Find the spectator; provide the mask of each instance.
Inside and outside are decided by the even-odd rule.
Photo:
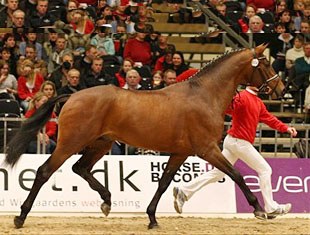
[[[9,71],[9,65],[6,61],[2,60],[0,60],[0,93],[6,93],[8,98],[13,99],[15,99],[17,95],[17,81],[14,75],[10,74]]]
[[[125,45],[123,58],[129,58],[135,62],[143,63],[141,64],[150,66],[152,61],[151,48],[149,42],[145,42],[146,32],[147,34],[145,27],[141,28],[136,25],[135,26],[136,34],[135,38],[131,39],[129,39]]]
[[[9,69],[10,73],[16,77],[17,75],[16,63],[17,63],[15,59],[13,58],[12,57],[11,50],[9,48],[5,47],[4,46],[1,50],[1,59],[5,61],[9,66]]]
[[[297,87],[298,87],[300,94],[298,93],[293,94],[294,96],[294,100],[302,106],[304,102],[305,93],[306,89],[309,85],[310,64],[310,42],[305,42],[303,46],[304,54],[304,56],[296,59],[294,69],[295,73],[296,74],[292,73],[293,78],[292,78]]]
[[[28,148],[26,152],[29,153],[37,153],[37,141],[41,142],[40,143],[41,149],[45,148],[46,152],[44,153],[50,154],[53,152],[56,147],[56,136],[57,126],[56,121],[51,121],[51,120],[46,123],[44,132],[40,131],[37,136],[38,140],[32,140],[29,144]],[[41,92],[37,92],[34,96],[29,105],[29,110],[25,113],[25,118],[30,118],[42,104],[46,103],[48,101],[48,97],[45,94]],[[51,118],[56,118],[56,115],[53,111]],[[45,145],[44,147],[42,146]]]
[[[0,28],[11,28],[13,25],[13,12],[18,9],[18,0],[7,0],[7,2],[6,7],[2,7],[0,10]]]
[[[302,35],[301,34],[297,34],[294,39],[293,42],[293,48],[288,49],[285,56],[286,62],[286,69],[290,71],[292,67],[293,67],[297,58],[302,57],[304,56],[304,52],[303,47],[304,39]]]
[[[66,35],[58,35],[56,40],[54,50],[53,48],[52,52],[49,57],[48,66],[48,70],[49,74],[51,73],[62,64],[61,59],[61,57],[65,54],[71,53],[71,51],[67,46],[67,40],[65,36]]]
[[[17,62],[18,58],[20,54],[18,47],[16,43],[14,35],[11,33],[6,33],[3,38],[2,41],[4,45],[2,46],[9,49],[11,54],[11,59]]]
[[[159,89],[164,88],[164,84],[163,75],[162,71],[158,70],[159,71],[155,71],[153,74],[152,79],[153,83],[152,86],[153,84],[153,89],[155,90]]]
[[[86,48],[85,54],[84,56],[80,56],[75,58],[74,67],[79,69],[82,75],[84,72],[85,71],[90,70],[92,62],[92,60],[98,56],[98,51],[96,47],[97,46],[92,45],[88,45]]]
[[[52,56],[51,56],[53,51],[55,50],[56,45],[56,41],[58,37],[58,33],[53,29],[49,29],[48,36],[48,40],[44,41],[43,43],[43,47],[46,53],[47,57],[47,61],[49,61]]]
[[[43,82],[40,88],[40,92],[42,92],[46,95],[48,99],[55,97],[57,95],[56,91],[56,87],[54,83],[48,80]]]
[[[126,82],[124,86],[123,85],[123,89],[132,90],[139,90],[141,89],[141,85],[139,84],[141,80],[141,76],[139,74],[135,69],[130,69],[132,70],[127,71],[126,76]]]
[[[52,14],[50,14],[48,10],[49,0],[37,0],[36,10],[32,12],[31,13],[29,17],[29,23],[30,27],[37,28],[49,26],[51,26],[55,23],[56,19]],[[43,29],[40,31],[43,32]]]
[[[76,32],[83,35],[85,34],[87,35],[91,34],[94,30],[95,28],[94,23],[88,16],[85,10],[79,9],[75,10],[73,10],[72,14],[72,18],[70,22],[70,24],[75,32]]]
[[[279,20],[278,18],[278,22],[282,23],[286,26],[285,27],[287,33],[291,33],[295,31],[294,24],[294,22],[292,20],[291,11],[287,9],[284,10],[278,14]]]
[[[165,71],[164,74],[163,78],[164,84],[165,87],[177,83],[176,77],[177,79],[177,75],[175,71],[176,70],[169,69]]]
[[[249,5],[247,4],[252,4],[256,6],[259,12],[262,11],[269,11],[274,12],[275,8],[275,1],[273,0],[246,0],[246,4]]]
[[[18,9],[14,11],[12,15],[12,27],[15,28],[23,28],[28,27],[28,26],[25,21],[25,14],[22,10]]]
[[[110,36],[110,29],[112,26],[108,24],[105,25],[97,26],[97,33],[91,39],[90,44],[95,46],[96,47],[98,52],[98,56],[111,55],[115,55],[115,52],[114,43],[111,37]]]
[[[68,77],[68,71],[73,68],[74,58],[73,59],[73,54],[69,53],[65,54],[63,54],[61,58],[61,66],[59,67],[51,73],[51,75],[49,78],[49,80],[53,82],[55,85],[57,90],[66,85],[67,85]]]
[[[39,90],[41,85],[44,81],[44,79],[42,75],[34,71],[34,65],[32,61],[28,59],[25,59],[22,63],[22,74],[18,79],[18,96],[20,100],[21,107],[25,113],[27,109],[28,110],[29,103],[30,101],[33,97]]]
[[[31,13],[36,11],[37,1],[38,0],[19,0],[19,6],[18,8],[25,12],[25,16],[28,17]]]
[[[118,23],[116,27],[116,34],[113,35],[114,46],[115,50],[115,54],[118,58],[121,63],[123,59],[124,49],[125,45],[127,41],[126,26],[126,24],[124,23]]]
[[[180,75],[182,73],[190,68],[185,64],[185,62],[184,57],[182,52],[178,51],[176,51],[172,56],[172,64],[167,68],[174,70],[176,72],[176,76]]]
[[[306,19],[304,19],[301,21],[300,28],[300,32],[304,37],[305,39],[309,41],[310,39],[310,21]]]
[[[172,55],[174,54],[175,50],[175,46],[171,44],[165,49],[164,54],[164,55],[158,58],[155,64],[154,70],[157,71],[159,70],[163,72],[164,71],[172,66]]]
[[[126,76],[127,72],[133,68],[134,64],[134,63],[131,59],[127,58],[126,58],[123,60],[122,67],[121,67],[119,72],[115,74],[115,76],[118,81],[119,87],[123,88],[126,82]]]
[[[263,29],[264,25],[263,21],[262,21],[261,17],[260,17],[257,15],[253,16],[249,19],[249,29],[247,33],[264,33]]]
[[[112,77],[104,71],[103,59],[99,57],[98,58],[94,58],[92,61],[91,69],[84,72],[86,73],[81,76],[83,76],[83,80],[87,88],[95,86],[112,84],[116,86],[118,86],[119,85],[117,79],[113,77]]]
[[[257,10],[256,6],[252,4],[248,4],[246,7],[244,16],[240,19],[238,21],[239,25],[241,29],[241,32],[246,33],[248,32],[249,28],[249,20],[252,16],[256,15]]]
[[[21,42],[19,45],[20,55],[25,56],[26,54],[26,48],[27,44],[33,44],[35,48],[36,53],[36,57],[37,59],[41,59],[46,60],[46,54],[41,43],[37,42],[37,33],[33,31],[36,29],[28,29],[30,30],[26,33],[27,41],[25,42]]]

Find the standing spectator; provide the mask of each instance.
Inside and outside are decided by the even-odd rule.
[[[31,14],[29,17],[29,23],[30,27],[37,28],[48,26],[52,26],[56,20],[53,15],[49,13],[48,8],[49,0],[37,0],[36,10],[33,12],[31,12]],[[40,32],[43,32],[43,28],[42,31]]]
[[[2,93],[4,92],[9,95],[7,96],[12,99],[15,99],[17,95],[17,81],[14,75],[10,74],[9,71],[9,65],[6,61],[2,60],[0,60],[0,92]]]
[[[13,25],[13,12],[18,9],[18,0],[7,0],[7,2],[6,7],[2,7],[0,10],[0,27],[3,28],[11,28]]]
[[[44,81],[44,79],[42,75],[34,72],[34,65],[32,61],[28,59],[25,59],[22,63],[22,74],[18,79],[18,96],[21,101],[20,102],[22,108],[25,113],[28,109],[29,103],[30,101],[33,97],[39,90],[41,86],[41,85]]]
[[[40,143],[40,147],[41,149],[45,148],[46,152],[44,153],[50,154],[53,152],[56,147],[56,138],[57,126],[56,121],[48,121],[45,126],[45,130],[44,132],[40,131],[37,136],[37,140],[32,140],[29,144],[28,148],[26,152],[29,153],[37,153],[37,141],[41,142]],[[42,104],[46,103],[48,101],[48,97],[43,93],[41,92],[37,92],[34,96],[29,105],[29,109],[25,114],[25,118],[30,118]],[[56,114],[53,112],[51,116],[51,118],[56,118]],[[44,147],[42,146],[45,145]]]
[[[142,63],[143,67],[145,65],[150,66],[152,61],[151,48],[149,43],[145,41],[146,33],[147,33],[145,28],[141,28],[136,25],[135,26],[136,34],[135,38],[131,39],[128,40],[126,44],[124,49],[124,53],[123,57],[126,58],[130,58],[132,61]]]
[[[84,82],[87,88],[95,86],[112,84],[116,86],[118,86],[118,82],[116,78],[112,77],[104,71],[103,59],[99,57],[98,58],[94,58],[92,61],[91,69],[84,72],[86,73],[82,75],[83,79],[82,79]]]

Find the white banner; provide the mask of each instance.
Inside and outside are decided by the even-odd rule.
[[[94,167],[92,172],[97,179],[110,190],[112,197],[112,212],[145,212],[157,188],[159,179],[168,160],[168,156],[117,156],[109,155],[101,159]],[[76,155],[68,159],[59,170],[54,173],[46,184],[41,189],[38,196],[35,201],[32,210],[34,212],[100,212],[100,207],[102,200],[97,192],[91,189],[86,181],[72,171],[72,165],[78,160],[80,156]],[[21,205],[26,198],[33,183],[37,168],[44,163],[48,157],[47,155],[23,155],[17,165],[12,169],[4,165],[4,156],[0,154],[0,211],[19,212]],[[227,176],[224,181],[209,185],[198,192],[184,206],[183,213],[236,213],[236,204],[234,184]],[[170,213],[175,212],[173,205],[173,197],[172,192],[173,186],[183,184],[212,168],[213,167],[197,157],[189,157],[176,174],[173,181],[167,190],[163,195],[158,205],[157,212],[166,212]]]

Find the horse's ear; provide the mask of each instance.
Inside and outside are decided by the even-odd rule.
[[[255,54],[260,55],[262,55],[265,50],[269,44],[268,43],[264,43],[260,45],[255,48]]]

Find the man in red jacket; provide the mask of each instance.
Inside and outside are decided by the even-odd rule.
[[[233,164],[239,159],[243,161],[249,166],[257,172],[260,180],[260,186],[265,205],[265,210],[267,213],[269,219],[274,218],[278,215],[283,215],[289,212],[291,208],[291,203],[279,204],[273,200],[271,180],[272,169],[266,161],[254,147],[253,144],[255,138],[257,126],[259,122],[263,122],[272,128],[281,132],[285,132],[290,133],[294,138],[297,134],[296,129],[288,126],[279,120],[267,111],[266,107],[262,101],[257,95],[258,89],[255,87],[247,87],[246,89],[235,96],[232,105],[226,112],[227,114],[232,116],[232,127],[228,130],[227,135],[224,140],[223,150],[222,153],[231,164]],[[173,188],[174,202],[175,209],[178,213],[182,213],[183,204],[193,196],[193,194],[206,185],[220,180],[224,177],[224,173],[214,167],[214,169],[197,177],[190,182],[180,187]]]

